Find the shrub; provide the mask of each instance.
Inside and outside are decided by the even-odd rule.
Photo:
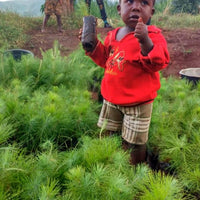
[[[182,13],[182,12],[186,13],[197,14],[198,12],[198,10],[199,0],[172,0],[172,12],[175,13]]]

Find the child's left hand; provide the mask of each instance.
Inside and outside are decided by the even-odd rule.
[[[141,17],[138,19],[138,22],[135,28],[135,32],[134,36],[137,38],[140,43],[145,43],[147,41],[148,37],[148,32],[147,25],[143,23],[143,21]]]
[[[138,20],[138,22],[135,28],[135,34],[134,34],[135,36],[138,40],[140,44],[141,49],[141,53],[145,56],[147,56],[149,52],[153,49],[153,43],[152,41],[148,35],[148,29],[146,24],[144,24],[142,19],[141,16]]]

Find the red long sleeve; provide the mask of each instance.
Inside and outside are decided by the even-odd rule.
[[[169,62],[169,54],[167,48],[167,44],[165,39],[161,33],[161,30],[153,26],[148,26],[149,37],[150,37],[154,45],[153,49],[151,51],[147,56],[142,56],[140,46],[138,40],[134,36],[134,32],[127,34],[124,38],[119,41],[115,40],[117,31],[120,29],[118,28],[109,32],[103,44],[100,41],[97,45],[95,49],[92,53],[87,53],[87,55],[91,57],[95,63],[104,68],[105,68],[104,76],[101,85],[101,92],[103,97],[108,101],[114,104],[121,105],[129,105],[142,103],[146,102],[151,101],[157,96],[157,92],[160,88],[160,82],[159,71],[167,66]]]

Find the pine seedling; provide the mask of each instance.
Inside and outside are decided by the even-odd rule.
[[[144,183],[139,183],[141,184],[139,189],[138,196],[140,200],[175,200],[173,199],[179,200],[183,200],[184,198],[183,188],[182,188],[180,183],[175,179],[173,177],[167,176],[163,176],[160,171],[157,173],[149,173],[148,176],[148,182],[143,184]]]
[[[19,150],[19,149],[12,147],[6,147],[4,148],[0,148],[0,164],[1,162],[0,169],[0,174],[1,184],[4,189],[5,192],[14,197],[13,199],[17,199],[20,198],[21,193],[21,189],[24,185],[26,181],[25,180],[27,179],[29,170],[32,170],[32,159],[27,157],[28,158],[25,158],[24,153]]]
[[[43,172],[39,171],[38,171],[34,169],[34,170],[31,171],[30,177],[27,178],[25,183],[23,187],[23,191],[22,196],[21,194],[22,199],[26,200],[33,199],[38,199],[40,192],[41,191],[40,186],[45,183],[47,179],[44,178],[47,178],[43,176]]]
[[[136,194],[141,190],[141,185],[142,185],[148,184],[148,177],[150,172],[151,174],[150,168],[148,166],[144,165],[137,165],[137,166],[129,170],[128,169],[127,175],[129,178],[129,179],[131,186],[132,191],[133,189],[134,195],[136,198]]]
[[[12,137],[15,131],[15,129],[14,129],[12,124],[8,123],[8,120],[4,119],[5,120],[1,120],[0,125],[0,145],[1,145],[6,142],[7,142],[10,137]]]
[[[90,173],[87,173],[83,167],[79,166],[76,167],[69,170],[69,171],[66,175],[66,177],[68,180],[66,184],[67,190],[66,192],[69,193],[72,198],[73,199],[82,200],[93,199],[90,197],[94,196],[92,194],[93,192],[91,188],[93,188],[93,181]]]
[[[110,162],[114,169],[116,169],[121,172],[126,173],[128,171],[129,171],[130,164],[129,159],[130,159],[130,155],[128,153],[121,149],[119,149],[113,153],[111,159],[110,157]]]
[[[110,174],[110,176],[108,176],[106,180],[107,184],[106,197],[107,200],[132,200],[134,196],[134,194],[133,190],[131,190],[130,184],[127,177],[121,174],[117,171],[113,172],[115,173]]]
[[[56,180],[52,180],[48,178],[47,181],[47,183],[46,184],[42,184],[41,187],[41,191],[39,195],[39,200],[55,200],[57,196],[58,195],[60,190],[58,186],[58,182]]]
[[[115,151],[116,151],[120,144],[118,138],[115,137],[111,138],[104,138],[100,140],[98,139],[92,139],[88,137],[84,137],[83,140],[83,144],[82,148],[83,154],[83,160],[86,166],[89,167],[97,163],[103,163],[105,164],[110,162],[110,159]]]
[[[10,197],[8,196],[10,196],[8,192],[5,192],[5,190],[3,186],[1,184],[0,187],[0,199],[4,200],[5,199],[9,199]]]
[[[180,170],[178,176],[183,186],[189,191],[193,194],[197,193],[198,194],[200,190],[200,164],[198,163],[195,163],[191,164],[186,164],[183,166],[181,172]]]
[[[178,137],[178,136],[174,134],[173,136],[168,135],[165,137],[164,135],[163,141],[164,141],[163,143],[159,145],[161,150],[160,151],[160,160],[165,161],[165,160],[169,160],[171,165],[173,166],[170,166],[176,169],[176,168],[180,168],[182,164],[187,162],[186,157],[187,152],[190,152],[191,150],[189,144],[188,144],[186,136],[184,134],[182,137]]]

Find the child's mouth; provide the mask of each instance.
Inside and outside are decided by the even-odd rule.
[[[133,15],[129,17],[131,18],[130,19],[133,21],[138,21],[139,17],[138,15]]]

